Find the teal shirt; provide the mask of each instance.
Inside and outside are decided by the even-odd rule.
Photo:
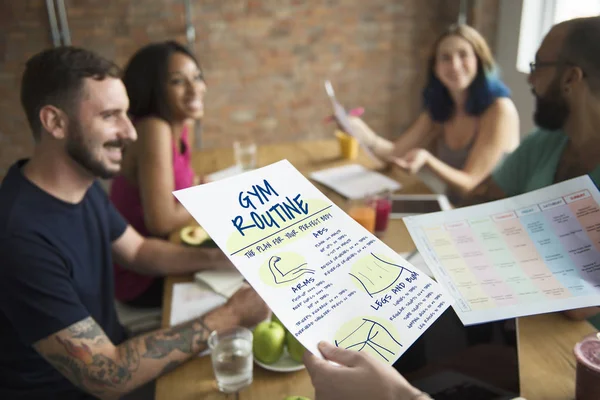
[[[588,319],[588,320],[596,329],[600,330],[600,314],[595,316],[594,316]]]
[[[568,137],[561,131],[551,131],[539,129],[526,137],[521,144],[493,173],[493,178],[496,183],[505,193],[509,197],[521,194],[545,187],[553,184],[555,175],[563,152],[568,142]],[[600,186],[600,164],[588,174],[598,188]]]
[[[568,137],[561,131],[551,131],[539,129],[525,138],[521,144],[493,173],[493,179],[504,192],[509,197],[521,194],[545,187],[553,184],[557,168],[563,152],[568,142]],[[595,184],[600,188],[600,164],[588,174]],[[600,314],[590,319],[591,323],[600,329]]]

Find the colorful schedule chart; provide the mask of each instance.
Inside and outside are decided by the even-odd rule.
[[[522,195],[485,204],[448,211],[404,218],[407,227],[417,247],[438,281],[455,300],[454,307],[462,322],[467,325],[528,315],[600,305],[600,195],[597,188],[587,175]]]

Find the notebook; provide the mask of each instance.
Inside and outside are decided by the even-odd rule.
[[[325,169],[311,173],[310,178],[332,189],[343,196],[349,199],[359,199],[387,191],[392,192],[399,190],[402,186],[398,182],[379,173],[368,169],[358,164],[351,164],[343,166]]]
[[[236,164],[227,168],[217,171],[213,173],[209,174],[205,177],[207,182],[212,182],[231,177],[240,174],[244,171],[241,166]]]
[[[177,325],[201,316],[226,303],[227,298],[211,290],[210,288],[199,285],[190,281],[189,283],[181,283],[173,285],[172,301],[170,319],[170,326]]]
[[[215,292],[227,298],[231,297],[235,292],[241,288],[244,282],[244,278],[237,270],[223,271],[207,270],[195,273],[194,277],[195,281],[206,285]]]

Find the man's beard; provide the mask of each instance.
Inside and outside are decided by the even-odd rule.
[[[536,107],[534,115],[534,122],[541,128],[551,130],[557,130],[563,128],[567,120],[570,113],[570,109],[568,104],[560,91],[560,86],[557,79],[552,83],[544,96],[541,96],[532,91],[536,99]]]
[[[66,145],[67,154],[75,161],[92,175],[104,179],[111,179],[119,173],[121,169],[115,170],[111,170],[98,159],[96,159],[93,152],[90,148],[90,143],[86,142],[84,136],[83,129],[79,121],[75,119],[70,120],[74,122],[69,127],[69,133]],[[115,147],[124,148],[124,143],[121,141],[112,141],[104,144],[105,147]]]

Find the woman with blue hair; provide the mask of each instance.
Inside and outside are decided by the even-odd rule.
[[[395,143],[389,141],[377,135],[359,118],[351,117],[353,133],[378,156],[414,174],[425,168],[446,184],[446,191],[451,201],[455,202],[473,189],[490,173],[506,153],[512,152],[519,145],[519,118],[508,89],[497,76],[495,64],[490,50],[484,38],[474,29],[465,25],[453,25],[442,34],[435,43],[433,53],[428,62],[428,81],[423,93],[424,110],[417,119]]]

